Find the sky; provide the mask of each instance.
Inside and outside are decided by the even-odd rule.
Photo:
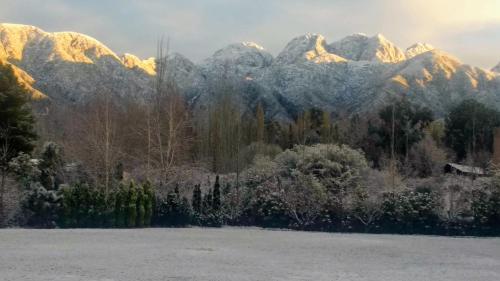
[[[144,58],[155,56],[157,39],[163,36],[169,38],[171,49],[184,55],[197,63],[228,44],[246,41],[256,42],[274,55],[278,54],[292,38],[308,33],[318,33],[324,35],[329,43],[354,33],[373,35],[380,33],[403,49],[417,42],[429,43],[452,54],[465,63],[490,69],[500,61],[500,0],[270,0],[0,0],[0,22],[35,25],[46,31],[73,31],[90,35],[105,44],[117,53],[131,53]]]

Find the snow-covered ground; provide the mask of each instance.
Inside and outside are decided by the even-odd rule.
[[[0,230],[0,280],[94,280],[121,280],[208,280],[212,281],[233,280],[364,280],[405,281],[420,280],[487,281],[500,280],[500,238],[461,238],[385,235],[340,234],[261,230],[252,228],[233,228],[213,229],[191,228],[187,229],[90,230],[37,230],[15,229]]]

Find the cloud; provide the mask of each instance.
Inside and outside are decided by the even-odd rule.
[[[145,57],[154,55],[156,39],[163,35],[170,37],[173,48],[198,62],[227,44],[242,41],[255,41],[276,55],[293,37],[309,32],[322,33],[332,42],[350,34],[360,32],[371,34],[382,33],[399,45],[404,48],[416,42],[427,42],[451,52],[466,62],[489,68],[500,60],[500,40],[496,34],[500,34],[500,0],[300,0],[151,0],[147,1],[131,0],[126,1],[114,0],[15,0],[0,0],[0,21],[37,25],[49,31],[71,30],[91,35],[118,52],[129,52]]]

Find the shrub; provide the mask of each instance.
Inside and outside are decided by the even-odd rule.
[[[61,198],[57,192],[53,190],[48,190],[39,183],[33,183],[30,187],[23,206],[27,216],[27,224],[30,226],[46,228],[53,228],[57,226],[58,215],[61,202]]]
[[[439,223],[439,218],[437,212],[439,201],[435,193],[424,191],[405,191],[397,193],[389,193],[385,194],[382,206],[382,214],[379,222],[383,232],[408,233],[420,233],[424,234],[436,232]]]

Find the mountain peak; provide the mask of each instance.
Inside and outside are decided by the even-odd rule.
[[[412,58],[423,53],[434,50],[436,49],[431,45],[426,43],[416,43],[411,46],[407,48],[405,53],[407,58],[408,59]]]
[[[253,64],[258,60],[258,65],[264,65],[269,64],[272,59],[272,55],[265,51],[263,47],[253,42],[243,42],[239,43],[231,44],[215,52],[211,57],[207,59],[207,62],[220,61],[236,63],[248,63]]]
[[[275,60],[279,63],[286,64],[291,64],[300,61],[310,61],[316,63],[321,63],[344,62],[347,60],[335,54],[328,52],[325,37],[319,34],[307,33],[307,34],[297,37],[290,41],[282,52],[278,56]]]
[[[32,62],[42,63],[44,61],[52,61],[56,60],[72,62],[92,64],[102,57],[107,57],[119,62],[121,60],[109,48],[97,40],[89,36],[75,32],[60,32],[50,33],[33,26],[14,24],[0,24],[0,43],[1,47],[0,56],[9,61],[19,61],[27,59]]]
[[[266,52],[262,46],[252,42],[243,42],[239,43],[231,44],[217,51],[210,57],[205,60],[202,65],[202,69],[207,72],[220,74],[230,71],[237,75],[251,75],[260,69],[270,66],[273,60],[273,57],[270,53]]]
[[[59,56],[59,58],[65,61],[91,63],[95,63],[95,60],[107,56],[120,61],[120,58],[110,49],[105,45],[96,39],[87,35],[75,32],[56,32],[54,33],[49,33],[47,37],[48,40],[52,41],[53,47],[53,52]]]
[[[358,33],[351,35],[331,44],[329,48],[332,52],[348,59],[356,61],[376,61],[386,63],[396,63],[406,59],[404,52],[394,44],[387,39],[382,34],[378,34],[372,37],[368,37],[367,35]]]
[[[242,42],[241,44],[246,47],[253,48],[258,49],[256,50],[264,51],[264,47],[263,47],[256,43],[252,42]]]
[[[373,38],[378,40],[382,42],[389,42],[389,41],[383,34],[379,33],[376,34],[376,35],[371,38]]]
[[[14,24],[6,23],[2,23],[0,26],[0,58],[7,60],[22,60],[24,50],[28,42],[43,35],[44,31],[36,27],[28,25]]]

